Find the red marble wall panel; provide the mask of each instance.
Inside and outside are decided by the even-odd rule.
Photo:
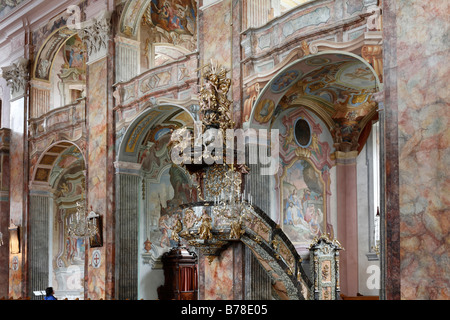
[[[445,2],[433,1],[384,1],[384,21],[386,133],[386,181],[387,197],[386,202],[387,228],[386,232],[387,242],[386,288],[387,298],[408,299],[450,299],[450,276],[448,272],[448,250],[450,235],[450,177],[447,172],[450,158],[450,115],[448,111],[449,91],[447,85],[450,73],[448,62],[449,48],[447,37],[449,4]]]

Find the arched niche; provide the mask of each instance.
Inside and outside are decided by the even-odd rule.
[[[39,49],[37,53],[32,66],[31,79],[31,93],[32,97],[31,102],[32,106],[31,111],[32,118],[36,118],[44,114],[53,109],[72,104],[85,97],[86,81],[86,59],[87,57],[85,44],[79,36],[76,30],[63,26],[53,31],[45,40]]]
[[[85,158],[80,148],[74,143],[67,141],[59,141],[48,147],[40,156],[32,171],[32,178],[30,182],[30,245],[33,249],[30,253],[29,265],[30,271],[30,290],[35,292],[37,288],[53,287],[58,298],[63,299],[84,299],[84,270],[85,272],[87,238],[74,236],[69,233],[69,224],[71,217],[77,213],[77,203],[85,204],[86,195]]]
[[[291,229],[300,228],[287,213],[286,185],[293,184],[291,180],[296,175],[308,186],[304,178],[310,174],[304,172],[306,167],[312,167],[311,176],[316,178],[322,188],[320,194],[315,194],[316,200],[321,198],[319,207],[326,222],[321,227],[321,234],[331,234],[331,238],[337,237],[346,248],[341,260],[344,270],[358,270],[363,273],[364,261],[358,263],[358,251],[356,245],[369,248],[369,243],[350,238],[349,234],[368,233],[369,228],[365,219],[374,219],[374,213],[366,208],[366,203],[373,201],[370,194],[363,196],[364,190],[380,190],[368,183],[377,173],[371,168],[365,165],[365,158],[358,156],[364,148],[372,130],[372,124],[378,120],[378,106],[375,96],[382,87],[376,72],[363,58],[352,53],[340,51],[324,51],[319,53],[305,56],[287,65],[270,79],[257,98],[253,106],[248,124],[250,128],[261,129],[280,129],[280,165],[278,174],[274,179],[274,188],[266,191],[276,199],[276,205],[272,205],[272,218],[276,219],[302,256],[306,255],[306,243],[301,244],[298,237],[302,232],[292,234]],[[305,119],[310,124],[311,134],[311,143],[302,145],[296,142],[295,125],[299,119]],[[342,282],[349,286],[355,278],[350,278],[343,273]],[[311,221],[304,211],[299,217]],[[299,185],[296,191],[305,189]],[[368,181],[360,177],[371,177]],[[366,217],[358,221],[363,213]],[[315,234],[312,229],[309,238]],[[372,142],[369,148],[375,148]]]
[[[372,100],[372,95],[380,90],[380,81],[373,68],[362,58],[354,54],[340,51],[325,51],[312,55],[306,56],[287,65],[272,78],[261,91],[253,106],[249,120],[249,127],[254,128],[269,128],[280,112],[287,109],[302,106],[310,109],[321,117],[335,137],[351,144],[358,143],[359,139],[364,137],[359,135],[376,113],[377,103]],[[361,149],[364,141],[357,148]]]
[[[193,0],[164,1],[156,0],[133,1],[125,2],[119,21],[116,40],[117,66],[118,70],[117,81],[126,81],[146,71],[178,60],[184,56],[197,51],[197,1]],[[126,66],[122,70],[121,66]]]
[[[196,189],[190,175],[182,168],[173,164],[167,147],[170,140],[172,131],[185,126],[193,128],[194,119],[189,111],[180,106],[169,104],[163,104],[146,109],[133,120],[126,129],[119,142],[116,165],[116,236],[117,281],[116,285],[117,299],[158,299],[157,288],[165,283],[160,257],[177,244],[171,237],[172,229],[177,217],[180,204],[191,201],[196,197]]]

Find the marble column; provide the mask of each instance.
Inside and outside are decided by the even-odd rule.
[[[114,297],[114,173],[113,168],[114,150],[112,86],[113,82],[113,59],[111,54],[114,50],[111,41],[110,13],[104,11],[96,17],[83,24],[79,34],[86,46],[88,55],[87,68],[87,87],[86,114],[87,140],[88,144],[87,153],[87,170],[86,189],[87,207],[101,216],[103,227],[103,247],[87,248],[86,252],[85,285],[85,297],[95,300],[102,299],[109,299]],[[93,263],[94,252],[100,263]]]
[[[200,253],[199,262],[199,300],[241,300],[245,299],[245,282],[244,278],[245,272],[245,267],[244,263],[245,259],[244,245],[241,241],[233,243],[212,260]]]
[[[383,1],[383,32],[386,144],[386,299],[416,299],[445,300],[449,299],[450,276],[448,271],[450,227],[449,221],[450,203],[450,183],[448,171],[450,155],[450,115],[448,111],[448,103],[450,96],[448,85],[449,64],[448,17],[448,1],[421,1],[417,0],[401,1]]]
[[[116,227],[116,256],[115,261],[116,265],[115,274],[116,281],[115,286],[115,298],[123,300],[128,299],[132,300],[138,298],[138,252],[139,240],[138,236],[139,224],[138,206],[142,179],[138,174],[120,173],[121,168],[116,168]]]
[[[243,119],[242,121],[243,97],[242,67],[240,63],[242,59],[241,41],[242,19],[242,12],[241,8],[242,4],[240,0],[232,0],[232,27],[231,44],[232,48],[231,57],[231,75],[232,83],[231,92],[233,104],[233,120],[236,124],[236,127],[242,127]]]
[[[232,64],[231,52],[232,26],[232,0],[220,0],[205,5],[199,8],[199,53],[200,53],[199,57],[201,66],[208,65],[211,61],[216,62],[220,65],[230,69]]]
[[[115,64],[116,74],[116,82],[125,82],[131,79],[139,74],[140,64],[140,42],[138,41],[118,36],[116,36],[115,39],[116,62]]]
[[[9,209],[10,217],[10,221],[19,226],[20,244],[20,252],[17,254],[9,254],[10,273],[9,280],[9,296],[15,298],[26,296],[26,260],[27,236],[26,232],[27,228],[27,186],[28,174],[27,170],[28,166],[27,155],[27,121],[29,61],[21,57],[18,61],[7,67],[2,68],[3,76],[6,80],[10,89],[10,120],[11,128],[10,151],[10,205]]]
[[[30,83],[30,118],[37,118],[44,114],[48,112],[51,104],[50,99],[51,84],[49,82],[36,80],[32,80]]]
[[[46,192],[31,192],[30,197],[30,207],[29,211],[30,221],[29,241],[28,272],[29,277],[28,288],[28,297],[34,299],[41,300],[43,297],[35,297],[32,291],[43,290],[50,284],[49,263],[50,263],[49,256],[50,249],[49,244],[50,224],[52,211],[51,208],[53,200],[53,194]]]
[[[9,267],[9,235],[8,231],[10,202],[9,199],[10,171],[10,140],[11,130],[3,128],[0,131],[0,176],[0,255],[0,297],[8,297]]]
[[[337,150],[336,157],[337,193],[337,238],[341,243],[345,250],[341,251],[340,270],[340,277],[341,291],[344,295],[351,296],[356,296],[358,292],[358,232],[357,209],[357,168],[356,163],[357,151],[341,152]]]
[[[246,6],[246,28],[257,28],[264,25],[268,22],[270,18],[269,14],[270,14],[272,8],[271,4],[271,0],[247,0],[245,4]]]

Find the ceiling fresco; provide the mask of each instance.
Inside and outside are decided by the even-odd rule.
[[[149,24],[153,25],[162,29],[169,33],[174,32],[178,34],[185,34],[193,36],[195,35],[197,26],[196,23],[197,10],[196,1],[188,0],[152,0],[144,15],[144,21]]]
[[[127,131],[120,139],[122,140],[120,146],[119,159],[122,161],[143,163],[144,159],[150,155],[146,154],[156,146],[158,150],[152,151],[157,151],[168,143],[168,138],[171,134],[171,130],[186,126],[193,127],[194,121],[191,113],[180,107],[171,105],[161,105],[150,109],[135,120],[129,127]],[[150,171],[150,162],[146,169]]]
[[[284,110],[295,107],[304,106],[314,111],[322,118],[329,128],[337,142],[345,142],[351,144],[356,144],[362,129],[368,121],[376,112],[377,105],[371,98],[379,86],[379,81],[371,67],[359,57],[352,55],[333,53],[327,53],[307,57],[295,62],[287,67],[268,83],[255,103],[250,120],[250,126],[256,128],[270,127],[274,121]]]
[[[37,165],[34,177],[34,182],[38,184],[42,184],[54,186],[60,175],[74,167],[84,167],[84,157],[78,147],[71,143],[67,142],[60,142],[49,149],[40,159]]]

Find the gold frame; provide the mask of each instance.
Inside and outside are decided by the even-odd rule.
[[[89,237],[89,244],[90,248],[102,247],[103,245],[103,228],[101,216],[99,215],[98,217],[94,217],[89,219],[90,220],[94,220],[97,227],[98,232],[94,235]]]

